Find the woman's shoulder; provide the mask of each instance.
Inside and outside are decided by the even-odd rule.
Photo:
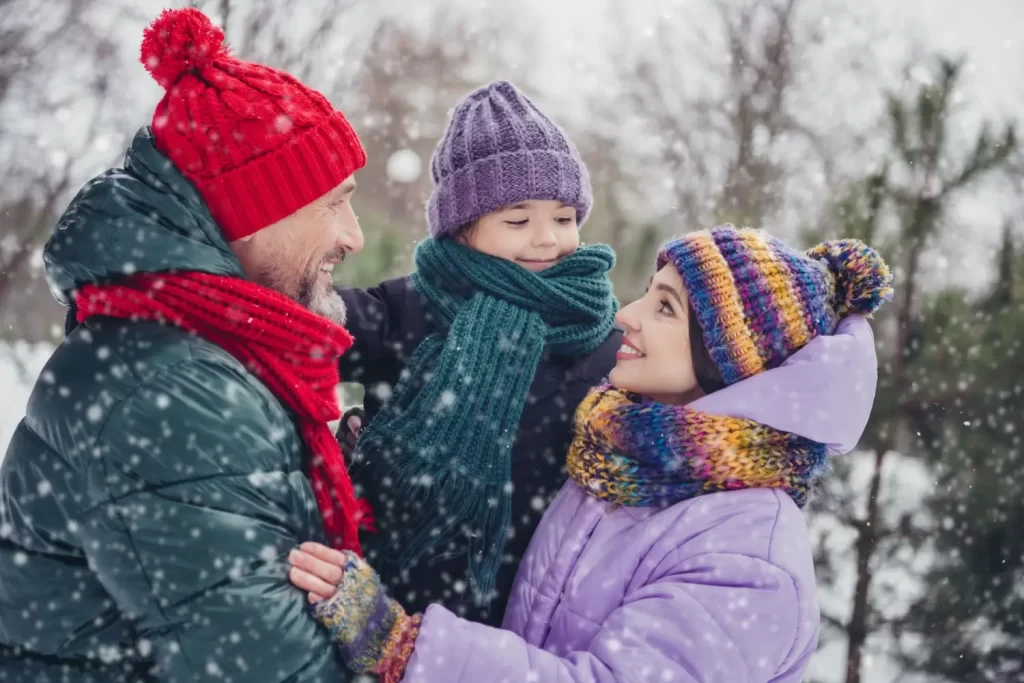
[[[683,501],[648,517],[643,523],[658,532],[659,544],[682,560],[705,554],[722,554],[741,555],[775,565],[792,574],[813,578],[813,561],[809,533],[802,512],[786,493],[778,489],[756,488],[707,494]]]

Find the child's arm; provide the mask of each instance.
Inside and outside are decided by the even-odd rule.
[[[633,591],[622,605],[605,618],[587,647],[559,654],[531,645],[515,633],[467,621],[434,603],[423,615],[407,616],[399,604],[387,597],[373,570],[353,553],[336,560],[324,547],[306,543],[291,555],[291,582],[308,591],[317,619],[329,629],[345,661],[354,672],[377,672],[386,683],[474,682],[488,680],[606,683],[644,679],[694,683],[712,680],[796,680],[815,645],[814,639],[797,638],[799,621],[809,618],[802,610],[793,579],[785,570],[763,559],[725,552],[708,552],[686,560],[667,558],[671,565],[657,571],[658,579]],[[785,669],[789,672],[777,679],[774,672]],[[583,620],[586,616],[566,615]]]
[[[379,369],[393,365],[385,360],[394,353],[387,343],[393,335],[393,331],[400,323],[401,312],[408,286],[406,278],[385,281],[369,289],[339,287],[336,291],[345,303],[347,314],[345,326],[354,338],[354,345],[340,358],[340,373],[343,381],[365,384],[383,379],[374,376]]]

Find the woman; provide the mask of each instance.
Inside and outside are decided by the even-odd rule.
[[[819,619],[809,535],[800,511],[830,452],[851,451],[865,425],[875,390],[876,370],[871,332],[859,315],[846,322],[846,335],[832,337],[841,318],[874,312],[892,294],[889,271],[877,253],[855,240],[828,242],[801,254],[762,232],[729,227],[686,235],[663,246],[648,294],[617,314],[626,335],[608,384],[593,389],[577,411],[575,437],[566,460],[570,478],[545,514],[518,573],[501,630],[461,620],[436,604],[412,617],[383,591],[371,567],[354,555],[309,544],[292,555],[291,581],[308,592],[316,615],[331,631],[351,669],[377,672],[384,681],[617,681],[621,680],[799,682],[818,641]]]

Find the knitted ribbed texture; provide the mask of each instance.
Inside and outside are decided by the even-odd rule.
[[[606,385],[593,389],[577,409],[575,434],[566,463],[570,477],[592,496],[621,505],[666,507],[702,494],[749,488],[778,488],[789,494],[799,507],[806,504],[811,484],[824,469],[828,458],[825,445],[745,419],[711,415],[682,406],[640,401],[620,389]]]
[[[442,333],[429,336],[417,347],[392,395],[361,435],[357,456],[390,465],[396,495],[421,499],[428,512],[423,519],[414,520],[411,528],[394,530],[401,536],[399,564],[406,568],[430,547],[442,547],[455,533],[469,533],[468,579],[479,603],[489,601],[508,535],[511,511],[511,448],[531,383],[544,350],[567,356],[586,355],[598,347],[610,333],[618,306],[607,274],[614,265],[614,253],[605,244],[582,248],[547,270],[535,274],[509,261],[485,255],[448,239],[426,239],[416,249],[413,285],[423,294]]]
[[[347,330],[303,308],[285,296],[245,280],[196,272],[173,274],[138,274],[117,285],[85,285],[76,294],[77,319],[81,323],[93,316],[152,321],[172,325],[201,336],[236,357],[297,417],[299,433],[313,455],[310,470],[314,493],[332,546],[360,551],[357,526],[371,522],[365,502],[356,500],[339,445],[327,423],[341,416],[335,392],[339,382],[338,359],[353,343]],[[230,421],[225,421],[225,429],[231,429]]]
[[[701,328],[706,346],[726,384],[731,384],[778,365],[817,336],[832,333],[841,318],[852,313],[870,314],[893,295],[891,273],[877,252],[856,240],[829,241],[802,253],[760,230],[722,226],[706,231],[694,231],[665,244],[657,255],[657,269],[671,262],[679,274]]]
[[[385,644],[380,662],[377,666],[376,672],[381,683],[398,683],[403,679],[405,670],[415,648],[415,644],[422,623],[423,615],[416,614],[412,616],[401,616],[395,623]]]
[[[408,617],[399,603],[388,597],[375,571],[365,562],[352,552],[345,551],[346,558],[341,581],[331,597],[313,605],[313,616],[329,630],[343,660],[352,671],[363,673],[375,672],[385,656],[389,654],[387,647],[391,640],[391,634],[397,624]]]
[[[433,188],[427,204],[427,218],[431,234],[436,237],[453,235],[485,214],[528,200],[555,200],[576,208],[578,226],[585,222],[592,204],[592,191],[589,176],[578,152],[562,129],[542,113],[529,98],[509,82],[499,81],[472,92],[456,107],[448,126],[433,155],[431,162]]]
[[[141,61],[167,92],[155,110],[152,125],[156,145],[197,188],[228,241],[247,236],[286,217],[334,189],[366,163],[366,155],[350,123],[323,96],[282,71],[236,59],[224,43],[224,33],[196,8],[165,10],[144,32]]]

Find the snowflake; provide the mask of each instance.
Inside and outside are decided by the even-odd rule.
[[[416,180],[420,175],[422,171],[422,161],[419,155],[415,151],[408,149],[400,149],[395,152],[387,159],[386,172],[389,178],[394,182],[402,184],[407,184]]]
[[[274,125],[277,132],[284,134],[288,133],[293,127],[293,122],[291,118],[284,114],[280,114],[275,118]]]
[[[391,385],[384,382],[379,382],[373,388],[373,394],[382,402],[386,402],[390,397],[393,391]]]
[[[103,663],[108,664],[115,663],[121,659],[121,654],[118,647],[114,646],[100,646],[99,651],[99,658]]]

